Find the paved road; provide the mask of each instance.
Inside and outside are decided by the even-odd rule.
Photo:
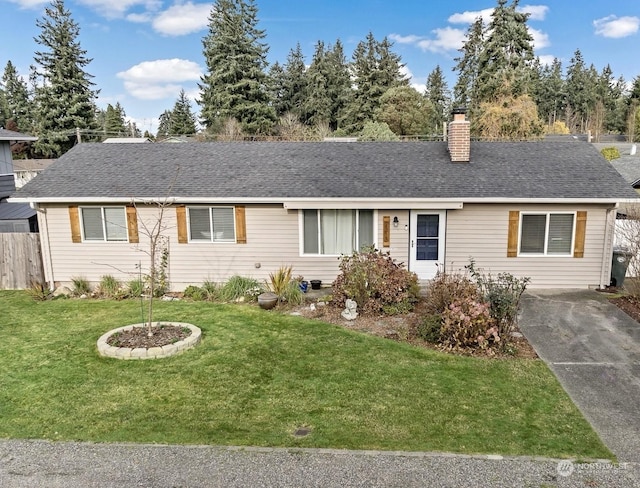
[[[384,487],[410,488],[415,487],[557,487],[568,488],[589,487],[627,488],[640,485],[640,471],[637,465],[614,465],[607,463],[585,464],[571,464],[554,460],[537,460],[521,458],[494,458],[421,453],[403,453],[321,450],[257,449],[109,444],[71,443],[37,441],[0,441],[0,485],[4,488],[36,488],[149,487],[158,488],[241,487],[317,488]]]
[[[640,462],[640,325],[609,302],[603,294],[593,291],[533,290],[524,295],[520,324],[522,331],[541,357],[546,361],[574,402],[594,427],[605,443],[617,456],[620,461]]]

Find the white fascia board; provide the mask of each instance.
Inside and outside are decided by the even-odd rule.
[[[462,209],[464,204],[460,201],[425,199],[386,199],[382,198],[378,199],[365,198],[357,199],[341,199],[337,198],[325,199],[300,199],[284,200],[284,208],[289,209],[398,209]]]

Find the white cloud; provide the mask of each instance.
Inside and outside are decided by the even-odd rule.
[[[390,40],[394,41],[395,43],[402,44],[415,44],[424,38],[416,35],[400,36],[402,35],[392,33],[388,36]]]
[[[153,26],[155,30],[163,34],[173,36],[183,35],[198,31],[207,27],[208,23],[208,19],[211,9],[211,4],[195,4],[191,2],[185,2],[187,3],[174,5],[157,16],[153,21]]]
[[[448,19],[449,22],[455,24],[471,24],[475,22],[478,17],[482,17],[484,23],[490,22],[494,8],[489,8],[478,11],[466,11],[462,13],[458,13],[451,15]]]
[[[146,13],[132,13],[125,16],[126,20],[131,22],[134,23],[148,23],[152,21],[152,15],[148,12],[144,12]]]
[[[181,83],[199,80],[202,73],[200,66],[192,61],[175,58],[143,62],[132,67],[125,71],[117,73],[117,77],[123,79],[125,88],[135,98],[150,100],[177,97],[181,88]]]
[[[140,6],[149,11],[156,11],[161,5],[161,0],[79,0],[79,3],[86,5],[90,7],[108,18],[120,18],[124,16],[127,11],[134,7]]]
[[[540,55],[542,56],[538,56],[541,65],[546,66],[551,66],[553,63],[556,57],[552,55]]]
[[[517,8],[517,11],[529,14],[529,19],[531,20],[540,21],[544,20],[549,9],[549,7],[544,5],[526,5]]]
[[[10,2],[18,5],[23,9],[30,9],[37,8],[43,5],[50,3],[50,0],[9,0]]]
[[[533,40],[533,45],[535,49],[542,49],[551,45],[548,34],[536,29],[529,27],[528,30]]]
[[[612,15],[592,21],[595,28],[595,33],[604,37],[611,38],[621,38],[630,36],[638,32],[640,25],[640,18],[628,16],[618,17],[614,15]]]
[[[440,29],[436,29],[433,31],[436,35],[436,39],[424,39],[417,42],[418,47],[425,51],[437,52],[442,53],[460,49],[465,41],[466,35],[465,31],[449,27],[447,27]]]

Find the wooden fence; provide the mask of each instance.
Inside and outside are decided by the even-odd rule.
[[[0,289],[25,289],[30,287],[33,282],[44,282],[44,277],[39,235],[38,233],[0,233]]]

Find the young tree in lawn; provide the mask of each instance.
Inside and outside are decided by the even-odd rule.
[[[76,140],[76,129],[96,129],[95,115],[97,110],[95,102],[98,92],[93,90],[92,76],[84,70],[92,62],[78,40],[80,30],[78,24],[72,19],[70,11],[66,9],[63,0],[54,0],[45,9],[44,17],[36,21],[36,26],[41,30],[35,41],[42,48],[34,53],[35,72],[39,80],[35,92],[35,134],[40,138],[34,144],[35,150],[44,157],[58,157],[71,148]]]
[[[243,131],[252,134],[265,134],[270,131],[277,117],[269,99],[267,74],[265,70],[267,66],[266,56],[268,51],[267,45],[261,42],[265,37],[265,31],[258,29],[257,8],[253,0],[216,0],[209,16],[209,31],[203,40],[204,54],[207,69],[205,74],[201,77],[199,102],[203,124],[209,131],[217,133],[228,119],[234,119],[241,124]]]

